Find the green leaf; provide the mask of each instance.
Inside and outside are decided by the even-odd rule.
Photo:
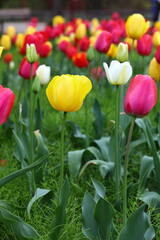
[[[35,201],[42,197],[46,195],[50,192],[52,191],[50,190],[37,188],[33,197],[30,201],[27,207],[27,213],[30,219],[31,215],[30,217],[30,212],[31,208]]]
[[[93,105],[93,113],[95,118],[93,122],[93,125],[95,129],[95,135],[97,139],[101,138],[101,136],[102,136],[104,132],[105,122],[105,116],[103,112],[102,114],[101,107],[101,106],[98,100],[96,98]]]
[[[139,199],[145,203],[149,205],[153,208],[160,208],[160,195],[158,193],[151,191],[153,192],[146,192],[141,195],[140,195]]]
[[[5,202],[7,201],[0,200],[0,207],[6,208],[8,210],[12,210],[14,208],[12,204]]]
[[[88,166],[92,165],[96,165],[99,166],[100,171],[103,178],[109,173],[111,172],[112,174],[114,167],[114,163],[112,162],[104,162],[106,161],[95,159],[97,160],[93,160],[86,162],[82,168],[79,174],[79,178],[80,178]]]
[[[96,203],[92,196],[86,191],[83,199],[82,206],[82,213],[83,223],[82,230],[83,234],[88,238],[86,239],[95,240],[99,238],[97,238],[98,234],[97,224],[96,222],[93,215],[95,206],[96,206]]]
[[[23,145],[19,138],[15,132],[14,130],[13,132],[13,136],[16,144],[17,150],[16,154],[16,158],[21,162],[23,161],[25,157],[25,153]]]
[[[68,179],[67,176],[62,186],[62,188],[60,192],[59,200],[59,204],[56,209],[55,212],[55,214],[51,227],[53,230],[51,234],[51,239],[54,240],[58,240],[59,238],[60,233],[66,221],[66,206],[68,202],[68,199],[70,195],[70,184]]]
[[[95,159],[99,159],[103,160],[103,157],[100,151],[95,147],[91,146],[92,147],[89,147],[85,150],[88,151],[93,155]]]
[[[101,183],[98,181],[94,179],[92,179],[92,182],[97,194],[100,196],[98,197],[104,198],[105,196],[106,190],[102,183]]]
[[[149,176],[151,172],[154,168],[153,157],[145,156],[144,155],[141,161],[140,171],[139,176],[139,190],[143,189],[145,186],[146,181]]]
[[[118,237],[117,240],[144,240],[144,236],[146,231],[148,227],[148,221],[144,212],[146,205],[144,204],[135,211],[130,217],[127,222],[126,226],[123,228]]]
[[[109,161],[108,150],[109,139],[111,138],[108,137],[102,137],[102,138],[98,140],[94,140],[94,142],[99,148],[102,154],[104,160]]]
[[[74,178],[76,178],[78,176],[81,165],[82,159],[83,154],[85,150],[78,150],[76,151],[69,151],[68,154],[68,159],[69,169],[70,175]]]
[[[95,207],[94,212],[94,217],[96,221],[98,226],[98,230],[100,237],[101,240],[103,240],[110,239],[112,228],[112,220],[114,212],[113,208],[110,203],[106,201],[102,198],[100,198]]]
[[[0,187],[4,186],[6,184],[10,181],[26,173],[35,168],[39,167],[52,153],[49,154],[39,159],[33,163],[29,165],[29,166],[22,169],[16,171],[12,173],[1,179],[0,180]]]
[[[0,222],[2,222],[7,228],[11,229],[14,233],[14,234],[18,240],[24,240],[31,239],[33,240],[39,237],[40,237],[38,233],[33,227],[26,223],[19,217],[13,214],[6,209],[2,207],[0,207]]]
[[[159,188],[160,186],[160,173],[159,175],[160,171],[160,161],[156,148],[155,142],[154,142],[150,128],[148,124],[148,122],[146,122],[146,128],[147,134],[151,148],[152,152],[154,165],[156,176],[158,182]]]

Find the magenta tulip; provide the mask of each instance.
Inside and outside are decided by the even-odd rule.
[[[151,53],[152,47],[152,39],[151,35],[147,34],[146,34],[141,37],[141,38],[137,40],[137,51],[140,55],[147,56]]]
[[[95,49],[99,52],[103,53],[107,53],[107,50],[108,52],[110,46],[112,42],[112,40],[113,38],[111,33],[107,31],[104,31],[100,33],[95,43]]]
[[[30,79],[31,69],[31,64],[26,60],[26,57],[24,57],[21,62],[19,70],[19,75],[24,78],[26,79]],[[38,67],[38,61],[37,61],[32,64],[33,68],[32,66],[32,76],[33,78],[36,74],[36,71]]]
[[[15,97],[15,96],[12,91],[8,88],[4,88],[1,84],[0,86],[0,125],[7,121],[8,118],[10,114],[14,103]]]
[[[158,46],[155,53],[155,57],[158,63],[160,64],[160,46]]]
[[[157,99],[157,88],[155,82],[150,76],[146,75],[136,75],[132,80],[127,91],[124,102],[124,109],[126,113],[127,114],[132,115],[136,117],[143,117],[149,113],[156,103]]]

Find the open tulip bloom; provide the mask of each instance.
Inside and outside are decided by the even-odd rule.
[[[115,85],[123,85],[128,82],[132,74],[132,67],[128,61],[121,63],[119,61],[115,60],[113,60],[108,68],[107,62],[106,64],[105,61],[103,64],[106,74],[108,80],[110,84]]]

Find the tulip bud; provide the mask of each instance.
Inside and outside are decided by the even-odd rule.
[[[118,61],[122,63],[123,62],[127,61],[128,59],[128,45],[124,43],[120,42],[122,43],[119,43],[117,52],[117,56],[116,57]]]
[[[90,45],[89,49],[87,51],[87,57],[88,61],[92,61],[93,60],[95,56],[94,49],[92,45]]]
[[[29,44],[31,45],[27,44],[26,55],[27,60],[29,63],[33,63],[37,61],[38,59],[38,55],[36,49],[35,44]]]
[[[124,102],[124,109],[127,114],[132,115],[136,117],[143,117],[149,113],[156,103],[157,99],[157,88],[155,82],[150,76],[146,75],[136,75],[132,80],[127,91]]]
[[[38,76],[36,76],[33,83],[32,87],[32,91],[35,93],[38,93],[40,89],[40,81]]]

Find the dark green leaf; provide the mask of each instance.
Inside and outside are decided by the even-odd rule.
[[[143,201],[145,203],[149,205],[153,208],[160,208],[160,195],[158,193],[154,192],[147,192],[143,193],[142,195],[140,195],[139,199]]]
[[[126,226],[123,228],[118,237],[117,240],[144,240],[144,236],[146,231],[148,227],[148,220],[145,215],[144,210],[146,206],[147,205],[143,205],[135,211],[130,217],[127,222]]]
[[[95,206],[96,206],[96,203],[92,196],[87,192],[85,192],[84,198],[82,204],[82,211],[83,225],[82,230],[83,234],[87,237],[87,239],[93,240],[97,240],[98,233],[97,224],[95,220],[93,215]]]
[[[68,154],[68,159],[69,169],[70,175],[74,178],[78,176],[81,165],[82,159],[83,154],[85,150],[79,150],[75,151],[69,151]]]
[[[96,144],[99,148],[102,154],[104,160],[109,161],[108,152],[108,147],[109,139],[111,138],[107,137],[102,137],[102,138],[98,140],[94,140],[94,144],[95,142]]]
[[[101,136],[102,136],[104,132],[105,122],[105,115],[102,113],[100,104],[96,98],[93,105],[93,113],[95,118],[93,122],[93,125],[95,129],[95,135],[98,140]]]
[[[59,203],[55,211],[55,214],[51,227],[53,230],[51,234],[51,239],[54,240],[58,240],[59,238],[60,233],[66,221],[66,206],[68,202],[68,199],[70,195],[70,184],[68,179],[67,176],[62,186],[62,188],[60,192],[59,201]]]
[[[0,180],[0,187],[4,186],[5,184],[14,179],[26,173],[31,170],[40,166],[52,153],[49,154],[43,157],[31,164],[29,166],[22,169],[16,171],[12,173],[1,179]]]
[[[97,194],[100,196],[98,197],[104,198],[105,197],[106,189],[103,185],[103,184],[98,181],[94,179],[92,179],[92,182]]]
[[[151,172],[154,168],[153,157],[145,156],[144,155],[141,161],[141,164],[139,178],[139,190],[143,189],[145,186],[146,181],[149,176]]]
[[[14,233],[14,234],[18,240],[24,240],[31,239],[33,240],[39,237],[40,237],[38,233],[33,227],[26,223],[19,217],[13,214],[6,209],[2,207],[0,207],[0,222],[2,222],[7,228],[11,229]]]
[[[30,219],[30,212],[31,208],[35,201],[44,196],[48,194],[51,190],[37,188],[33,197],[30,201],[27,207],[27,212]]]

